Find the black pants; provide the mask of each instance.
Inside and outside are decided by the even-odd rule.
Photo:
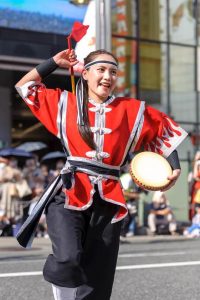
[[[121,222],[111,224],[111,219],[117,211],[117,206],[106,202],[100,198],[98,191],[94,195],[93,205],[84,211],[77,211],[64,208],[65,195],[62,193],[56,196],[46,209],[48,233],[52,242],[53,254],[48,256],[43,272],[46,280],[56,285],[66,287],[79,287],[77,291],[77,299],[98,300],[109,300],[111,294],[118,253]]]

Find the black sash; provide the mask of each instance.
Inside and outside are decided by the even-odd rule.
[[[36,230],[41,216],[46,206],[53,198],[62,186],[62,181],[60,175],[47,187],[47,188],[44,192],[31,213],[21,227],[18,232],[16,236],[16,238],[20,245],[24,247],[25,248],[30,248],[33,240],[34,239]]]

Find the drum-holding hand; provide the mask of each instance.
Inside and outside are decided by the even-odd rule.
[[[181,173],[181,170],[179,169],[175,169],[174,171],[173,169],[172,175],[167,177],[170,181],[169,185],[163,189],[161,190],[164,191],[169,190],[170,188],[174,186]]]

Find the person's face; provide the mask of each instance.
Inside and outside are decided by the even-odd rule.
[[[166,201],[166,200],[165,196],[161,196],[160,199],[160,203],[165,203]]]
[[[18,163],[16,159],[14,158],[10,158],[9,162],[9,166],[13,168],[16,168],[18,165]]]
[[[30,159],[26,161],[26,165],[29,169],[33,170],[31,169],[35,169],[36,165],[35,160],[34,159]]]
[[[117,77],[117,67],[111,64],[107,63],[99,63],[92,65],[88,70],[84,70],[82,76],[83,74],[83,78],[87,81],[88,87],[88,93],[89,97],[97,102],[104,102],[112,92],[114,89],[116,85]],[[111,61],[112,62],[116,63],[115,59],[111,56],[107,54],[102,54],[98,56],[97,56],[94,61],[103,60]]]
[[[62,169],[64,166],[64,161],[60,160],[56,163],[56,170],[62,170]]]
[[[200,207],[197,207],[196,209],[196,213],[199,214],[200,214]]]

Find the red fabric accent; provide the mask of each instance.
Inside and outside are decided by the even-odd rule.
[[[82,38],[87,32],[87,30],[89,27],[88,25],[84,25],[81,23],[77,21],[75,22],[74,23],[72,29],[72,31],[70,35],[76,42],[79,42]]]
[[[111,128],[113,132],[104,135],[104,140],[103,151],[111,154],[112,155],[108,158],[103,159],[103,163],[119,166],[122,160],[126,146],[135,123],[136,118],[140,107],[141,102],[137,100],[123,97],[119,97],[108,106],[113,110],[106,113],[106,121],[105,128]]]
[[[74,187],[69,190],[65,190],[65,193],[67,197],[66,201],[66,205],[68,205],[73,206],[77,208],[81,208],[86,205],[87,205],[89,200],[92,198],[91,192],[92,188],[88,175],[83,173],[75,173],[74,180],[75,180],[75,184]]]
[[[102,181],[102,187],[103,197],[107,202],[114,203],[117,205],[119,205],[119,209],[116,216],[115,217],[116,219],[120,219],[124,217],[127,213],[126,201],[122,192],[121,186],[119,182],[120,181],[112,180],[109,179],[105,181]]]

